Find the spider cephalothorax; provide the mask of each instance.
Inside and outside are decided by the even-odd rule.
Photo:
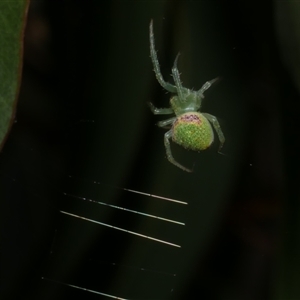
[[[211,145],[214,140],[214,134],[210,123],[212,123],[220,141],[219,151],[221,149],[225,141],[223,133],[216,117],[207,113],[200,113],[201,102],[204,97],[203,93],[219,78],[208,81],[202,86],[200,90],[196,91],[191,90],[182,86],[177,66],[178,54],[175,60],[172,70],[172,74],[175,85],[165,82],[160,71],[160,68],[154,43],[153,24],[151,19],[150,26],[150,53],[156,77],[161,86],[169,92],[176,95],[171,98],[170,103],[171,107],[167,108],[156,108],[151,102],[149,105],[152,112],[157,115],[171,114],[175,114],[175,116],[166,120],[158,122],[158,126],[164,128],[171,125],[171,129],[165,133],[164,141],[167,157],[170,162],[185,171],[190,172],[193,171],[178,163],[172,156],[170,145],[170,137],[176,143],[187,149],[198,151],[207,149]]]

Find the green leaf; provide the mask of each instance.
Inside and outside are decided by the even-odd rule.
[[[29,0],[14,0],[12,1],[0,1],[0,150],[1,150],[13,123],[20,84],[22,67],[23,45],[24,30],[29,2]]]

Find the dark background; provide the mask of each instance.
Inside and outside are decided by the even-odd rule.
[[[76,296],[80,299],[108,299],[102,295],[68,286],[74,286],[129,299],[300,299],[299,176],[298,114],[300,105],[299,96],[298,38],[300,5],[296,2],[180,1],[55,1],[31,1],[25,37],[24,70],[16,121],[0,157],[0,193],[2,205],[1,278],[2,299],[66,299]],[[171,81],[171,70],[176,54],[180,51],[179,66],[184,87],[199,89],[205,81],[220,76],[222,80],[207,92],[202,110],[218,117],[226,139],[222,155],[217,153],[218,145],[217,137],[212,148],[200,153],[193,153],[172,144],[172,150],[176,159],[187,167],[194,166],[194,173],[188,174],[170,164],[165,157],[163,141],[164,130],[155,126],[155,122],[165,118],[152,115],[146,104],[149,100],[159,107],[167,107],[170,96],[156,82],[149,55],[149,23],[154,20],[154,31],[161,68],[166,80]],[[181,245],[181,248],[172,247],[61,213],[67,212]],[[184,227],[86,201],[83,197],[184,222]],[[183,205],[129,192],[119,188],[130,189],[188,202]]]

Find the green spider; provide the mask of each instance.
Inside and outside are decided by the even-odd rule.
[[[173,164],[183,170],[189,172],[193,171],[185,167],[177,162],[173,157],[170,146],[170,138],[174,142],[189,150],[199,151],[207,149],[211,145],[214,140],[214,133],[210,123],[211,122],[218,136],[220,142],[219,151],[220,151],[225,141],[223,133],[216,117],[207,113],[200,113],[201,102],[204,97],[203,93],[210,88],[212,84],[218,80],[218,78],[208,81],[202,86],[200,90],[196,91],[183,87],[181,82],[177,65],[179,54],[176,57],[172,70],[172,76],[176,85],[165,82],[161,73],[154,42],[153,23],[151,19],[150,26],[150,54],[156,77],[160,85],[167,91],[176,95],[170,98],[170,108],[156,108],[150,101],[149,106],[154,115],[159,115],[176,114],[174,117],[158,122],[158,127],[167,128],[171,126],[171,129],[164,134],[164,143],[168,160]]]

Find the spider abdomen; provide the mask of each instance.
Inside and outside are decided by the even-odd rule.
[[[172,131],[172,138],[174,142],[182,146],[187,149],[198,151],[207,149],[212,143],[214,139],[214,134],[211,126],[208,120],[201,113],[195,112],[189,112],[178,116],[176,120],[173,124]]]

